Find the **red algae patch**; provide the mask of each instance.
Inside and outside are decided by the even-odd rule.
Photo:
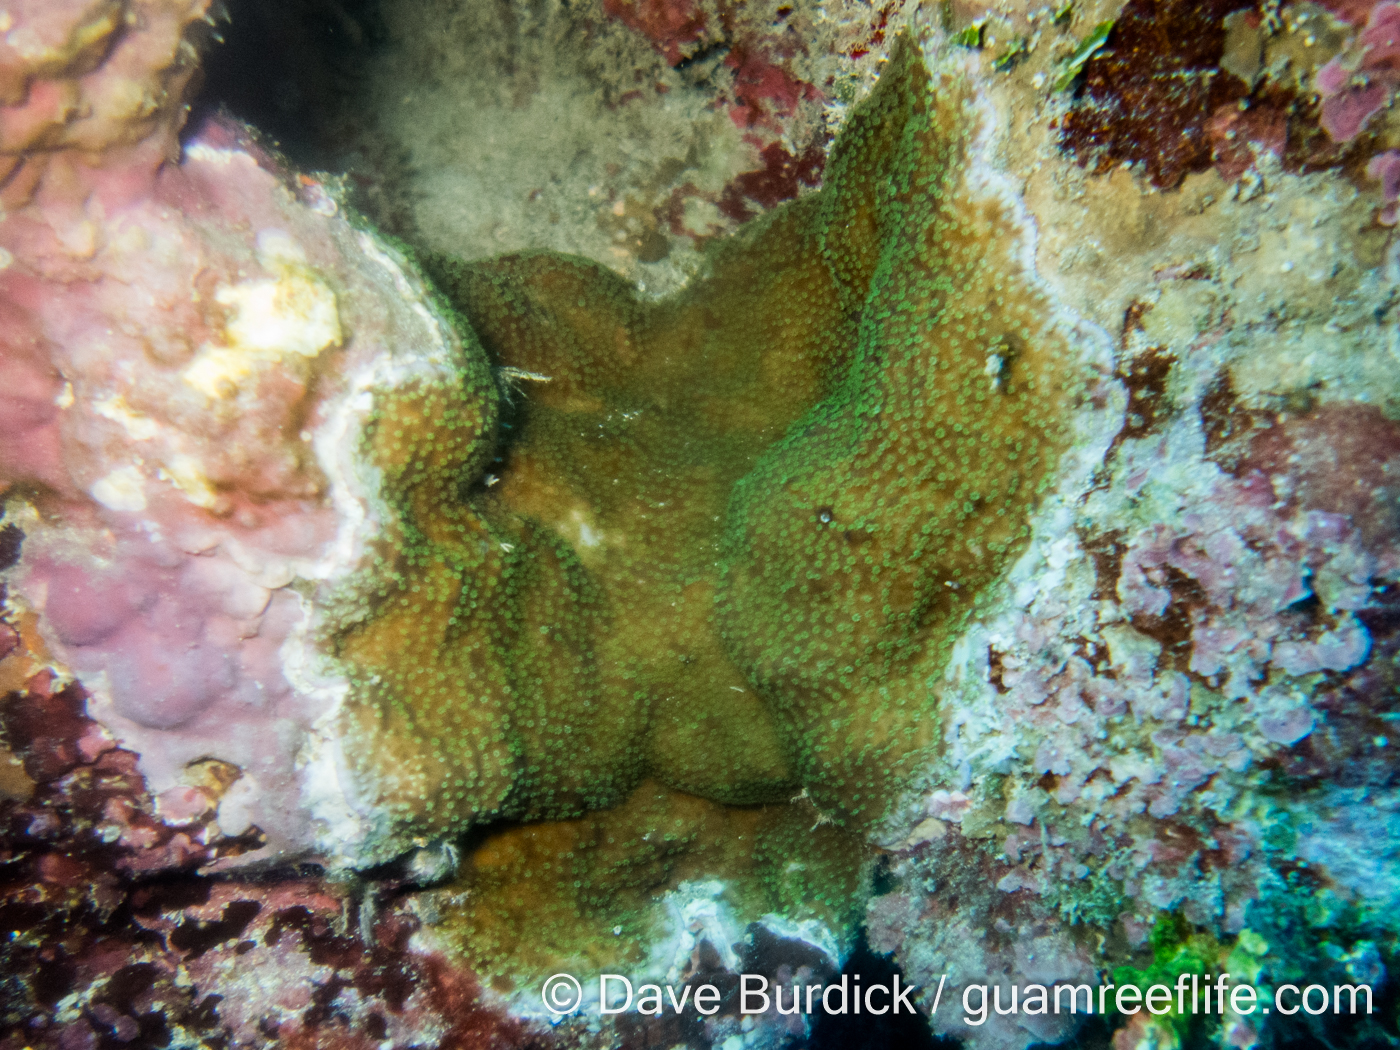
[[[1320,68],[1345,40],[1345,24],[1330,21],[1326,11],[1301,3],[1270,16],[1252,0],[1130,0],[1115,20],[1106,46],[1086,62],[1077,100],[1060,122],[1060,144],[1082,164],[1101,174],[1120,164],[1138,165],[1157,188],[1175,188],[1186,175],[1215,168],[1230,182],[1252,167],[1261,153],[1273,154],[1287,170],[1309,170],[1343,163],[1346,155],[1340,145],[1355,134],[1328,136],[1336,118],[1327,116],[1342,102],[1319,104],[1314,91],[1327,93],[1331,66]]]

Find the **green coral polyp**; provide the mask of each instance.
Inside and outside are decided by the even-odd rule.
[[[357,684],[342,716],[353,775],[386,816],[385,850],[503,820],[521,823],[488,833],[461,875],[474,889],[459,917],[481,959],[518,949],[522,899],[576,933],[571,950],[588,956],[604,927],[643,931],[634,912],[685,878],[724,877],[751,916],[775,909],[843,921],[857,893],[863,835],[918,767],[940,752],[945,720],[930,686],[977,602],[1024,546],[1029,514],[1066,446],[1080,384],[1070,348],[1021,260],[1023,235],[1003,199],[971,185],[965,89],[952,80],[933,88],[917,49],[905,39],[834,145],[822,191],[776,210],[715,249],[706,275],[674,298],[650,304],[614,274],[583,260],[536,252],[482,263],[433,258],[428,269],[469,326],[458,381],[383,396],[365,442],[394,515],[358,608],[346,615],[333,643]],[[655,847],[643,833],[672,812],[682,831]],[[784,873],[795,854],[807,864],[796,884]]]

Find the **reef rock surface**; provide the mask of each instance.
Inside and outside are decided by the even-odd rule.
[[[739,21],[727,4],[619,3],[523,17],[512,99],[536,121],[579,111],[592,77],[638,133],[711,105],[706,142],[663,180],[649,161],[609,168],[607,202],[586,179],[553,183],[544,203],[564,214],[619,218],[616,253],[590,231],[548,235],[592,261],[539,250],[487,259],[481,227],[529,240],[517,184],[469,167],[473,209],[416,238],[442,189],[387,160],[364,179],[415,201],[410,246],[377,234],[336,179],[298,174],[230,116],[188,117],[189,88],[213,25],[202,2],[12,4],[0,40],[0,544],[3,834],[6,1014],[20,1045],[316,1041],[446,1045],[781,1045],[811,1036],[811,1018],[738,1014],[737,973],[827,982],[862,939],[900,965],[934,1031],[989,1049],[1091,1036],[1124,1048],[1206,1040],[1244,1047],[1291,1039],[1325,1019],[1238,1013],[1095,1018],[1049,1010],[975,1011],[975,993],[1153,983],[1222,970],[1254,985],[1367,983],[1382,1003],[1399,933],[1400,804],[1391,723],[1400,713],[1400,439],[1392,234],[1400,127],[1386,109],[1392,4],[941,4]],[[545,1030],[537,981],[555,971],[723,987],[716,1017],[579,1017]],[[633,98],[587,62],[532,82],[527,56],[554,53],[568,25],[607,26],[654,79]],[[386,79],[422,25],[405,15],[392,49],[365,77],[380,133],[400,102]],[[1329,1021],[1355,1041],[1396,1036],[1385,1011]],[[400,143],[442,159],[465,147],[405,125]],[[731,47],[707,81],[684,78],[719,43]]]

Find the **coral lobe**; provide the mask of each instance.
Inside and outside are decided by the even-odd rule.
[[[357,684],[344,717],[357,783],[389,819],[384,848],[417,835],[453,835],[489,820],[572,820],[623,801],[644,777],[722,805],[781,804],[797,792],[837,825],[869,828],[915,768],[915,756],[939,749],[943,718],[928,687],[966,613],[1024,544],[1027,515],[1055,470],[1081,386],[1071,345],[1020,258],[1021,230],[1007,200],[970,188],[969,129],[955,78],[933,87],[914,47],[906,42],[836,145],[822,192],[785,206],[715,253],[708,276],[674,298],[651,304],[597,265],[538,252],[474,265],[437,257],[429,266],[481,341],[502,387],[499,447],[493,447],[491,393],[474,370],[462,390],[403,391],[380,405],[366,447],[384,471],[398,525],[333,643]],[[760,821],[759,841],[789,820],[779,814]],[[677,883],[675,863],[652,876],[658,886]],[[491,454],[485,483],[469,484]]]

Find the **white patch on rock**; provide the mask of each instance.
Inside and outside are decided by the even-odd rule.
[[[147,500],[144,492],[145,478],[135,465],[128,465],[113,470],[93,484],[90,490],[92,497],[104,506],[116,511],[129,512],[139,512],[147,509]]]
[[[225,345],[205,345],[184,371],[184,380],[211,399],[227,398],[258,370],[290,358],[314,358],[328,347],[342,343],[342,333],[335,295],[325,281],[302,264],[289,260],[292,248],[273,237],[280,254],[262,254],[263,262],[278,271],[276,277],[245,281],[217,289],[214,299],[235,313],[225,328]]]

